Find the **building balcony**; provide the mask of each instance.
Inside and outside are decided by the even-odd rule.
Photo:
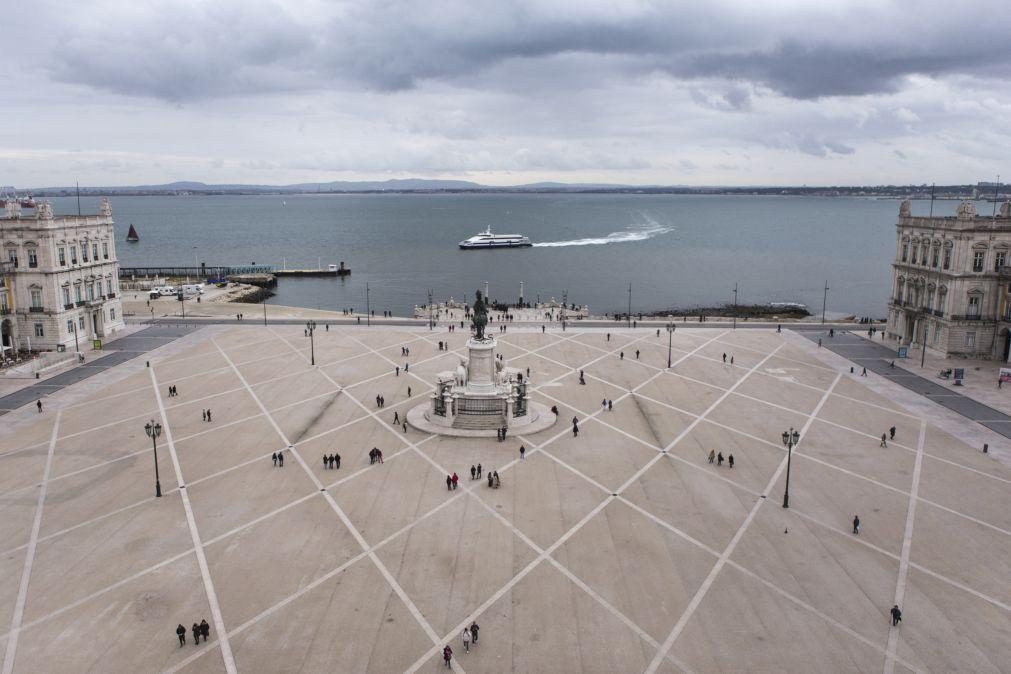
[[[941,310],[933,310],[933,315],[943,318],[944,314],[945,313]]]
[[[33,306],[28,308],[29,313],[44,313],[46,308],[42,307]]]
[[[110,299],[114,299],[116,297],[116,293],[112,292],[114,293],[108,293],[107,297]]]
[[[0,315],[10,315],[13,311],[8,307],[0,307]]]
[[[63,304],[65,310],[69,310],[74,308],[75,305],[73,303]]]
[[[86,302],[82,300],[81,301],[77,301],[75,304],[76,307],[80,307],[85,306]]]
[[[949,318],[953,321],[980,321],[985,319],[980,315],[954,315]]]

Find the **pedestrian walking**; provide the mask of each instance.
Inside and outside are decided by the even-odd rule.
[[[193,636],[195,645],[198,645],[200,641],[200,636],[201,634],[200,627],[197,623],[193,623],[191,629]]]
[[[519,451],[520,455],[520,459],[523,460],[525,459],[525,447],[521,445]]]
[[[852,533],[858,536],[859,532],[860,522],[859,516],[855,515],[853,521],[853,529]]]
[[[400,369],[399,366],[396,366],[395,369],[395,376],[399,377],[399,373]]]
[[[734,458],[731,452],[729,455],[728,453],[728,465],[731,470],[734,466]]]
[[[41,400],[39,399],[37,402],[38,413],[42,413],[42,408],[43,408]]]
[[[635,352],[635,356],[636,360],[638,360],[640,355],[640,351],[638,348]]]
[[[207,411],[204,409],[202,409],[202,419],[205,423],[207,420]]]
[[[452,487],[453,491],[457,488],[459,479],[457,474],[454,472],[451,477]]]
[[[402,423],[402,432],[406,434],[408,429],[407,428],[407,423],[405,419]]]
[[[620,353],[620,360],[623,360],[624,354],[622,350]]]
[[[492,473],[488,473],[487,477],[488,483],[488,487],[491,488],[494,486],[494,480],[493,475]]]
[[[211,410],[207,408],[206,414],[206,418],[207,422],[211,422],[212,421],[212,417]]]
[[[335,453],[334,456],[334,461],[336,469],[340,469],[341,459],[341,455],[340,457],[339,453]]]
[[[210,627],[205,619],[200,622],[200,630],[205,642],[206,642],[210,632]]]
[[[727,361],[727,357],[726,353],[723,353],[722,356],[723,363],[726,363]]]
[[[715,450],[711,450],[708,456],[708,462],[709,464],[713,464],[715,460],[716,454]]]
[[[613,411],[613,402],[610,398],[608,401],[607,408],[608,406],[608,411]]]
[[[866,367],[863,367],[862,370],[861,376],[867,377],[867,372]]]
[[[400,425],[399,414],[396,410],[395,413],[393,423],[395,425]]]
[[[880,447],[887,447],[887,434],[883,433],[881,437]]]
[[[892,626],[897,626],[902,618],[902,614],[897,604],[892,607],[890,611],[892,622]]]
[[[477,464],[476,472],[476,476],[479,480],[482,476],[482,466],[479,462],[479,464]]]
[[[717,456],[717,463],[718,467],[722,466],[724,461],[724,457],[720,451]]]
[[[278,462],[278,456],[276,452],[272,454],[272,459],[274,467],[276,467]]]
[[[451,475],[447,475],[446,479],[447,489],[451,491],[452,489],[452,477]]]
[[[733,365],[734,363],[734,356],[731,356],[730,360],[730,364]]]
[[[407,389],[407,397],[409,397],[410,398],[412,394],[412,390],[410,386],[408,386]]]
[[[186,637],[186,628],[180,624],[177,626],[176,633],[179,640],[180,647],[184,646]]]
[[[897,427],[894,426],[890,427],[889,432],[890,439],[894,440],[896,432],[896,428]]]
[[[465,627],[462,631],[462,634],[461,634],[465,651],[469,653],[471,637],[471,631]]]
[[[375,454],[375,450],[374,448],[369,451],[370,465],[374,464],[376,459]]]
[[[330,458],[327,454],[323,454],[323,461],[324,469],[327,469],[329,465]]]
[[[605,398],[603,399],[602,400],[602,409],[606,409],[607,405],[607,399]]]
[[[376,448],[375,450],[378,463],[382,464],[384,463],[382,451],[380,449]]]
[[[453,652],[450,646],[447,644],[443,650],[443,656],[446,668],[451,668],[451,661]]]
[[[279,467],[283,467],[284,465],[284,456],[283,451],[277,453]]]
[[[476,645],[478,642],[479,635],[479,631],[480,627],[477,624],[475,620],[471,625],[470,629],[472,637],[472,642]]]

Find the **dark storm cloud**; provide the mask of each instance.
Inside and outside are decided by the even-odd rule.
[[[993,2],[960,2],[958,15],[986,20],[957,29],[946,18],[954,8],[931,2],[906,5],[719,3],[566,3],[441,0],[430,2],[347,2],[331,5],[220,1],[206,4],[165,0],[153,5],[101,3],[50,17],[59,36],[43,60],[53,78],[122,94],[178,101],[274,91],[326,89],[334,86],[389,91],[410,89],[428,81],[467,82],[467,86],[484,89],[509,88],[510,82],[487,75],[495,66],[517,60],[543,60],[547,69],[559,54],[590,54],[600,79],[664,73],[675,79],[713,78],[762,86],[798,100],[894,91],[911,75],[971,74],[1007,78],[1011,50],[1009,14]],[[734,86],[707,99],[712,106],[746,111],[752,102],[749,87]]]

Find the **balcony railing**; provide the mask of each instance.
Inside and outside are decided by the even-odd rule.
[[[63,304],[65,310],[69,310],[74,308],[75,305],[73,303]]]
[[[108,293],[107,297],[110,299],[114,299],[116,297],[116,293],[112,292],[114,293]]]
[[[956,321],[978,321],[983,320],[983,316],[977,314],[975,315],[955,315],[951,316],[951,320]]]
[[[941,310],[933,310],[933,314],[938,317],[943,317],[945,313]]]
[[[45,312],[45,308],[44,307],[32,306],[33,307],[29,307],[28,311],[32,313],[41,313]]]
[[[80,307],[84,306],[86,302],[84,300],[80,300],[75,303],[75,306]]]

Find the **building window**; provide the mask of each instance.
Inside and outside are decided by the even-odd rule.
[[[31,304],[31,308],[38,309],[42,308],[42,294],[41,290],[35,289],[30,290]]]
[[[30,268],[37,268],[38,266],[37,250],[30,248],[27,250],[28,266]]]
[[[44,337],[44,325],[41,323],[34,323],[34,337]]]
[[[107,242],[103,242],[102,245],[103,259],[109,259],[109,255],[108,244]]]
[[[71,264],[76,265],[78,262],[77,254],[77,250],[76,246],[70,246],[70,252]]]
[[[917,262],[917,247],[915,244],[912,248],[912,253],[910,263],[912,264],[916,264]]]
[[[88,251],[88,247],[87,243],[83,243],[81,247],[82,262],[88,262],[89,260]]]
[[[922,245],[921,252],[922,253],[921,258],[922,263],[925,267],[928,263],[928,245],[929,244],[925,243]]]
[[[110,295],[113,293],[112,287],[112,283],[111,279],[107,279],[106,282],[106,286],[107,294]]]
[[[67,321],[67,329],[68,333],[73,333],[74,331],[74,322],[72,319]]]
[[[98,259],[98,246],[97,242],[92,244],[92,257],[96,262]]]
[[[87,284],[86,292],[87,294],[87,299],[90,300],[94,300],[94,286],[91,284]]]
[[[943,268],[945,270],[949,270],[951,263],[951,249],[949,248],[944,249]]]
[[[81,292],[81,288],[79,284],[74,287],[74,292],[75,302],[81,302],[82,300]]]
[[[973,266],[973,272],[982,272],[984,268],[985,260],[985,251],[974,251]]]
[[[65,306],[71,304],[70,293],[69,288],[62,288],[63,303]]]
[[[1001,267],[1005,266],[1006,260],[1007,251],[998,251],[995,256],[995,271],[1000,271]]]
[[[940,324],[935,323],[934,327],[933,336],[933,342],[935,346],[939,343],[939,339],[941,330]]]
[[[903,242],[902,247],[901,261],[906,262],[908,258],[908,254],[909,244]]]
[[[58,247],[58,254],[59,266],[66,266],[66,252],[64,247]]]
[[[12,265],[13,267],[18,268],[18,258],[16,249],[10,248],[7,250],[8,256],[8,260]]]
[[[110,320],[114,321],[116,317],[116,313],[114,308],[111,308],[109,312],[110,316]]]
[[[933,269],[938,267],[939,259],[939,250],[936,246],[933,250],[931,267],[932,265]]]
[[[933,288],[929,288],[927,292],[927,299],[926,308],[929,310],[933,309],[934,299],[934,294],[935,292]]]
[[[974,349],[976,341],[976,331],[967,331],[965,335],[965,345],[967,349]]]
[[[85,319],[82,315],[79,318],[79,330],[84,330],[85,328]]]
[[[978,295],[970,295],[968,301],[968,311],[967,315],[971,317],[980,317],[981,297]]]

